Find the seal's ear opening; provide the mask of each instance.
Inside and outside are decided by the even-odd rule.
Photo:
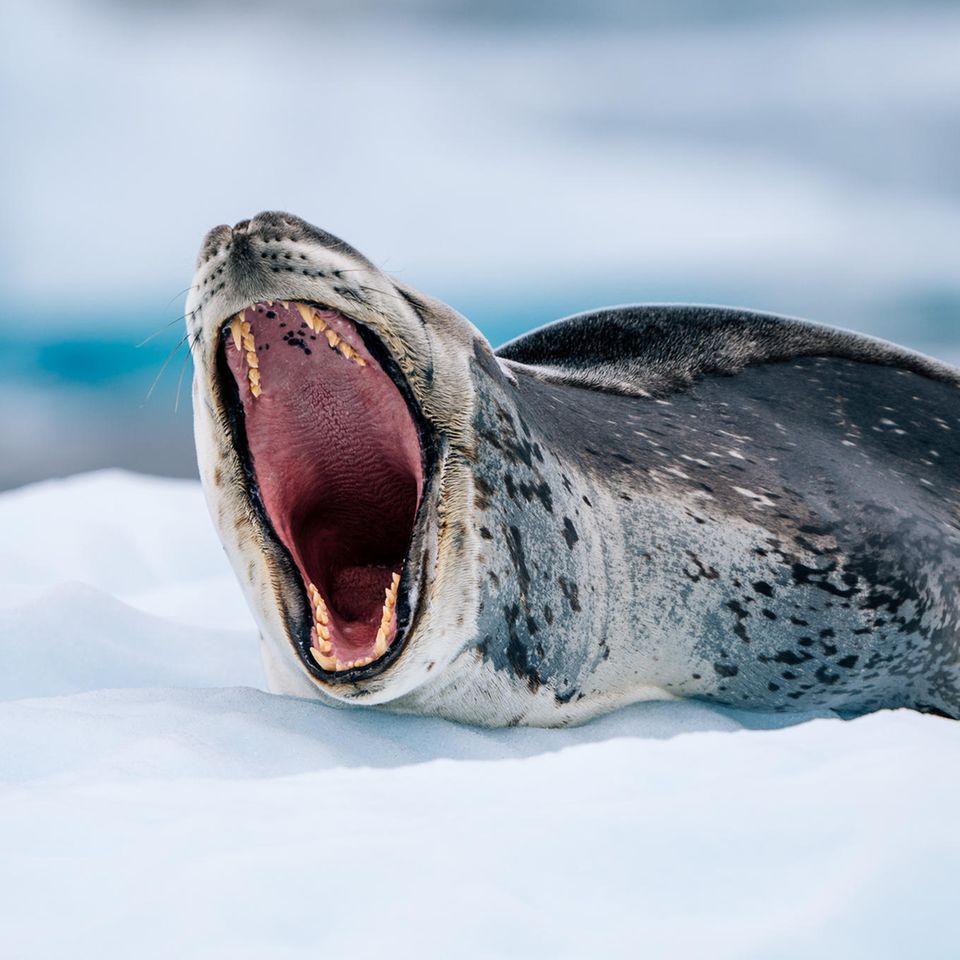
[[[222,354],[227,377],[232,381],[250,469],[270,531],[287,550],[301,577],[311,612],[310,654],[320,671],[337,674],[369,665],[384,658],[396,640],[398,590],[424,486],[424,466],[418,428],[405,398],[353,322],[337,312],[306,304],[269,301],[248,307],[225,327]]]

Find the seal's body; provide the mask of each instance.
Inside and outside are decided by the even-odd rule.
[[[775,711],[831,708],[849,713],[902,705],[960,717],[960,385],[955,370],[888,344],[785,318],[719,308],[664,306],[627,307],[581,315],[531,333],[493,352],[478,332],[447,307],[390,281],[347,246],[289,216],[272,214],[210,236],[192,304],[191,329],[203,343],[195,381],[201,466],[215,519],[261,623],[274,687],[284,691],[492,725],[577,723],[618,706],[641,699],[691,697]],[[415,522],[379,623],[396,611],[393,639],[339,645],[371,655],[342,665],[335,635],[324,647],[325,622],[304,613],[323,592],[347,610],[338,579],[306,561],[308,533],[290,532],[271,492],[275,438],[258,436],[264,398],[283,403],[279,374],[263,366],[263,397],[241,392],[243,423],[231,422],[218,378],[219,332],[232,316],[250,316],[258,341],[273,335],[248,305],[269,296],[336,311],[385,344],[419,425],[424,467]],[[288,252],[320,277],[269,269]],[[341,637],[358,636],[359,626],[343,620]],[[208,294],[210,276],[224,286]]]

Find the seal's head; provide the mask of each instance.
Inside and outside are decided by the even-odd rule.
[[[393,281],[344,242],[290,215],[265,212],[234,227],[218,226],[205,237],[186,311],[195,360],[194,407],[199,463],[210,510],[262,631],[271,685],[279,691],[374,704],[396,699],[419,686],[454,657],[476,622],[476,591],[462,588],[474,575],[469,515],[472,492],[469,470],[473,397],[468,359],[478,350],[492,358],[485,340],[458,313]]]

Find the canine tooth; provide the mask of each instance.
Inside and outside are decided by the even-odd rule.
[[[230,328],[231,334],[235,347],[238,351],[242,349],[242,334],[241,330],[242,322],[242,314],[237,314],[230,323]]]
[[[296,303],[295,306],[301,317],[308,327],[315,332],[320,332],[317,324],[318,318],[316,318],[313,309],[301,303]]]
[[[340,669],[340,665],[336,658],[331,656],[327,656],[312,646],[310,652],[314,659],[322,669],[327,670],[336,669]]]

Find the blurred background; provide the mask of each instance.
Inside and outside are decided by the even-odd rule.
[[[695,301],[733,304],[797,315],[886,337],[950,361],[960,357],[960,4],[917,0],[717,0],[557,0],[382,0],[251,2],[0,0],[0,172],[5,187],[0,195],[0,488],[110,464],[170,475],[194,475],[188,365],[180,316],[198,245],[207,228],[267,209],[289,210],[346,239],[389,272],[449,302],[475,322],[495,344],[544,321],[591,307],[633,301]]]

